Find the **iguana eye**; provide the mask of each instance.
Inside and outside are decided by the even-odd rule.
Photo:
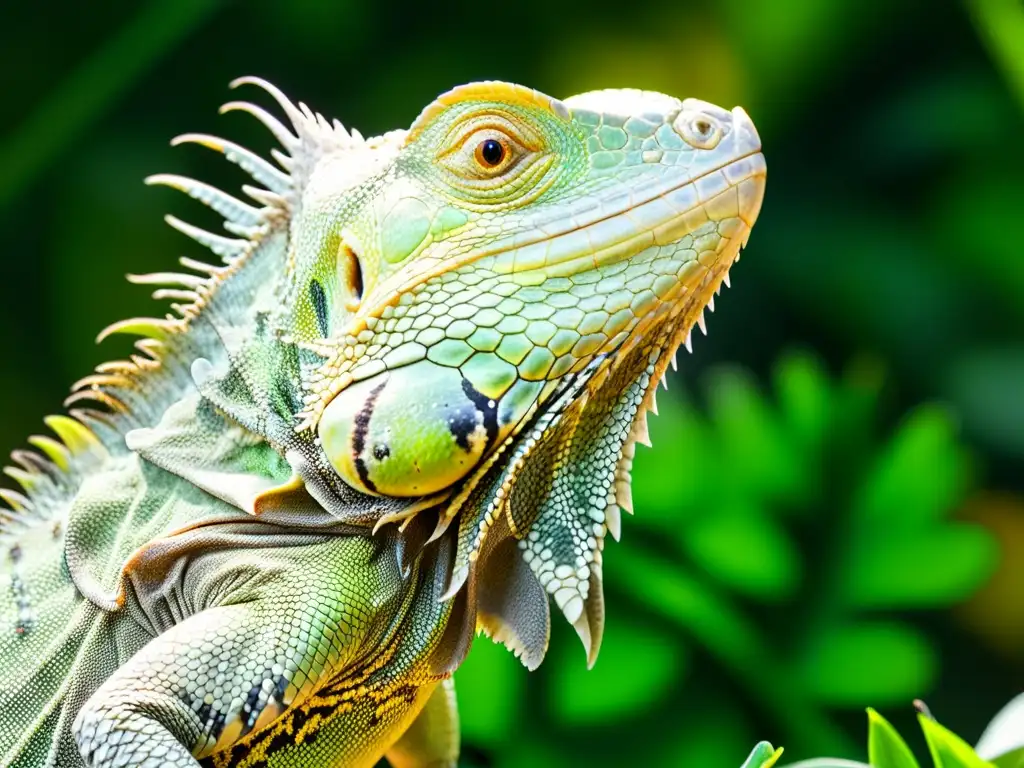
[[[443,167],[465,180],[472,182],[484,182],[504,177],[517,166],[530,151],[518,140],[496,126],[479,127],[460,138],[451,149],[440,158]]]
[[[501,164],[508,154],[502,142],[492,138],[488,138],[478,144],[476,149],[475,156],[478,162],[483,166],[489,169],[495,168]]]

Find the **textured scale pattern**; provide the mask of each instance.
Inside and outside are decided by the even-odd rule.
[[[222,110],[246,112],[266,126],[280,144],[269,161],[228,140],[190,133],[173,142],[213,149],[253,177],[240,198],[182,175],[158,174],[146,182],[180,191],[225,217],[223,235],[168,217],[168,224],[218,257],[214,264],[181,258],[182,271],[129,276],[170,306],[165,316],[118,321],[101,333],[139,336],[129,359],[108,362],[73,385],[67,413],[44,420],[52,435],[33,435],[5,472],[19,488],[0,491],[0,767],[372,766],[384,756],[395,768],[456,765],[459,721],[451,678],[479,630],[505,645],[533,670],[547,653],[551,604],[574,626],[593,665],[600,647],[605,617],[602,568],[606,536],[620,536],[622,510],[633,512],[628,478],[637,442],[647,443],[646,413],[655,409],[656,386],[727,279],[760,209],[766,170],[756,131],[744,111],[635,90],[598,91],[561,101],[521,86],[491,81],[459,86],[427,106],[409,128],[369,139],[290,100],[264,80],[242,78],[270,94],[285,120],[250,102],[230,102]]]

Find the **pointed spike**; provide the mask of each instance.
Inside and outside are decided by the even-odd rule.
[[[469,570],[467,566],[462,566],[453,571],[448,588],[437,601],[443,603],[455,597],[465,584],[469,574]]]
[[[216,277],[222,275],[225,271],[225,267],[213,265],[186,257],[181,257],[178,262],[183,266],[189,269],[206,274],[212,277]]]
[[[290,177],[259,156],[235,143],[209,135],[190,133],[176,137],[171,143],[175,146],[185,143],[195,143],[222,153],[228,161],[238,165],[258,182],[276,193],[287,194],[292,188]]]
[[[234,111],[244,112],[251,115],[268,128],[281,144],[288,149],[294,149],[300,144],[300,139],[290,132],[278,119],[261,107],[253,103],[241,101],[232,101],[220,106],[219,113],[224,114]]]
[[[170,300],[180,302],[185,302],[194,303],[200,300],[199,294],[192,291],[173,289],[159,289],[153,292],[152,297],[156,300]]]
[[[116,413],[127,414],[129,410],[126,404],[109,393],[101,389],[91,388],[74,392],[63,400],[63,406],[68,407],[86,400],[90,400],[101,403]]]
[[[353,141],[360,144],[365,142],[365,139],[358,129],[354,128],[349,129],[349,133]]]
[[[687,352],[692,354],[693,350],[692,341],[692,332],[688,331],[686,338],[684,342],[684,345],[687,350]]]
[[[8,466],[3,468],[2,472],[20,484],[25,491],[30,494],[39,484],[43,480],[44,476],[15,467]]]
[[[30,500],[22,494],[13,490],[4,488],[0,488],[0,498],[9,505],[12,510],[19,512],[32,512],[34,507]]]
[[[96,368],[97,373],[131,375],[137,372],[137,368],[132,362],[125,360],[115,360],[99,364]]]
[[[634,425],[633,431],[635,440],[645,446],[651,447],[646,410],[638,415]]]
[[[131,284],[147,285],[184,286],[190,288],[197,288],[203,285],[206,281],[205,279],[183,273],[163,272],[161,273],[135,274],[128,274],[127,279]]]
[[[62,443],[47,436],[41,435],[33,435],[28,438],[28,443],[42,452],[60,469],[65,472],[69,470],[70,464],[70,454],[66,446]]]
[[[714,300],[714,296],[712,295],[709,299],[707,306],[709,310],[709,311],[714,312],[715,308]]]
[[[672,354],[670,359],[670,363],[673,371],[678,371],[677,356],[677,348],[671,352]]]
[[[130,318],[112,324],[103,329],[97,337],[98,344],[110,336],[116,334],[124,334],[144,336],[161,341],[165,340],[175,333],[179,332],[183,327],[180,321],[154,318]]]
[[[150,337],[146,337],[136,341],[134,346],[148,356],[144,359],[137,356],[132,356],[132,361],[137,365],[142,366],[153,363],[159,363],[161,354],[164,346],[162,341],[158,339]],[[179,321],[179,328],[183,327]]]
[[[403,509],[396,512],[390,512],[383,515],[377,520],[372,529],[371,535],[376,535],[381,528],[385,525],[394,522],[401,522],[414,516],[418,510],[413,510]]]
[[[731,288],[731,282],[729,272],[728,274],[728,270],[724,275],[723,277],[723,281],[722,281],[727,288]]]
[[[328,134],[332,133],[330,122],[320,113],[315,113],[314,117],[317,125],[323,133]]]
[[[41,475],[50,474],[54,471],[54,465],[37,452],[23,449],[12,450],[11,459],[27,472]]]
[[[248,252],[251,244],[245,240],[224,237],[207,231],[184,222],[172,215],[165,215],[165,220],[170,226],[206,247],[215,254],[225,259],[237,258]]]
[[[584,606],[582,597],[574,589],[563,587],[555,591],[553,596],[556,604],[570,624],[575,624],[583,613]]]
[[[260,239],[267,229],[267,224],[257,225],[245,225],[230,221],[225,220],[224,224],[224,228],[229,232],[245,239],[254,241]]]
[[[720,295],[722,286],[720,282],[717,286],[716,284],[715,293],[715,295]]]
[[[72,456],[77,456],[85,453],[99,450],[106,452],[97,436],[80,422],[67,416],[59,415],[52,415],[44,418],[44,422],[60,439],[67,447]]]
[[[75,391],[95,386],[101,387],[105,387],[109,386],[130,388],[135,386],[135,382],[130,378],[121,375],[115,374],[94,373],[80,379],[73,384],[70,389]]]
[[[699,327],[705,337],[707,334],[707,330],[704,315],[702,311],[697,321]]]
[[[274,192],[243,184],[242,189],[248,196],[268,207],[281,210],[288,210],[289,204],[286,198]]]
[[[630,482],[628,478],[616,481],[615,493],[617,505],[628,513],[633,515],[633,503]],[[616,540],[618,540],[618,536],[615,536]]]
[[[90,424],[95,424],[115,431],[117,428],[109,413],[89,408],[74,408],[69,410],[69,415],[91,431],[94,431]]]
[[[658,415],[657,396],[657,388],[655,387],[651,393],[651,397],[650,412],[656,416]]]
[[[663,374],[660,381],[661,384],[667,392],[668,389],[668,384],[666,376]]]
[[[259,210],[212,186],[196,180],[172,174],[156,174],[145,178],[146,185],[162,185],[178,190],[206,205],[229,221],[250,225],[255,225],[263,222],[264,218]]]
[[[443,513],[439,513],[437,523],[435,529],[424,545],[429,544],[438,539],[446,532],[454,518],[452,515],[447,515]]]
[[[611,504],[605,508],[605,519],[608,531],[616,542],[620,541],[621,533],[621,512],[618,504]]]
[[[271,96],[285,113],[295,130],[300,133],[303,126],[303,116],[290,99],[278,88],[264,79],[253,76],[242,76],[230,82],[229,87],[233,89],[248,84],[261,88]],[[293,139],[297,143],[299,139]]]
[[[271,155],[282,167],[286,171],[290,174],[293,171],[295,163],[294,159],[289,155],[275,148],[270,150]]]

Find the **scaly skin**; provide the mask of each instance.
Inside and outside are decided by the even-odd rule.
[[[103,333],[139,334],[138,354],[100,367],[73,388],[71,414],[46,420],[59,439],[31,437],[39,453],[16,451],[10,474],[25,492],[0,491],[11,509],[0,514],[0,754],[2,766],[369,766],[385,755],[396,768],[454,764],[458,753],[457,715],[450,680],[479,627],[535,669],[548,647],[550,597],[580,635],[592,665],[598,653],[604,620],[601,568],[604,535],[618,536],[635,442],[644,440],[656,383],[736,260],[760,208],[766,169],[756,133],[745,112],[641,91],[599,91],[560,101],[519,86],[485,82],[456,88],[427,107],[409,129],[367,140],[289,101],[265,82],[247,79],[268,91],[288,117],[289,128],[252,103],[226,105],[256,115],[284,145],[276,167],[230,142],[199,134],[178,139],[219,150],[262,185],[244,188],[254,206],[193,180],[164,175],[149,181],[181,189],[225,216],[229,237],[210,234],[169,217],[168,222],[224,258],[217,267],[182,259],[189,272],[137,276],[172,303],[172,315],[119,322]]]

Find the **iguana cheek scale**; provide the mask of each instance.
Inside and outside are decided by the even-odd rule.
[[[22,490],[0,490],[9,507],[0,520],[0,766],[370,766],[384,755],[396,766],[454,765],[459,748],[451,677],[480,629],[535,669],[548,647],[551,599],[583,640],[589,664],[597,658],[604,622],[602,562],[605,535],[619,536],[621,508],[630,511],[629,474],[636,441],[647,442],[645,412],[654,408],[655,386],[737,261],[761,206],[766,170],[756,131],[744,111],[634,90],[597,91],[561,101],[520,86],[494,82],[460,85],[425,108],[409,129],[367,139],[289,100],[266,82],[247,78],[273,96],[288,123],[245,101],[224,106],[256,116],[283,145],[270,162],[231,142],[199,133],[175,140],[212,148],[253,176],[244,201],[199,181],[163,174],[148,181],[181,190],[224,216],[226,235],[210,233],[168,216],[169,223],[222,258],[215,266],[183,257],[185,271],[132,276],[171,304],[166,317],[125,319],[103,331],[141,336],[130,359],[108,363],[73,386],[69,414],[45,420],[57,437],[30,437],[38,452],[16,451],[8,472]]]

